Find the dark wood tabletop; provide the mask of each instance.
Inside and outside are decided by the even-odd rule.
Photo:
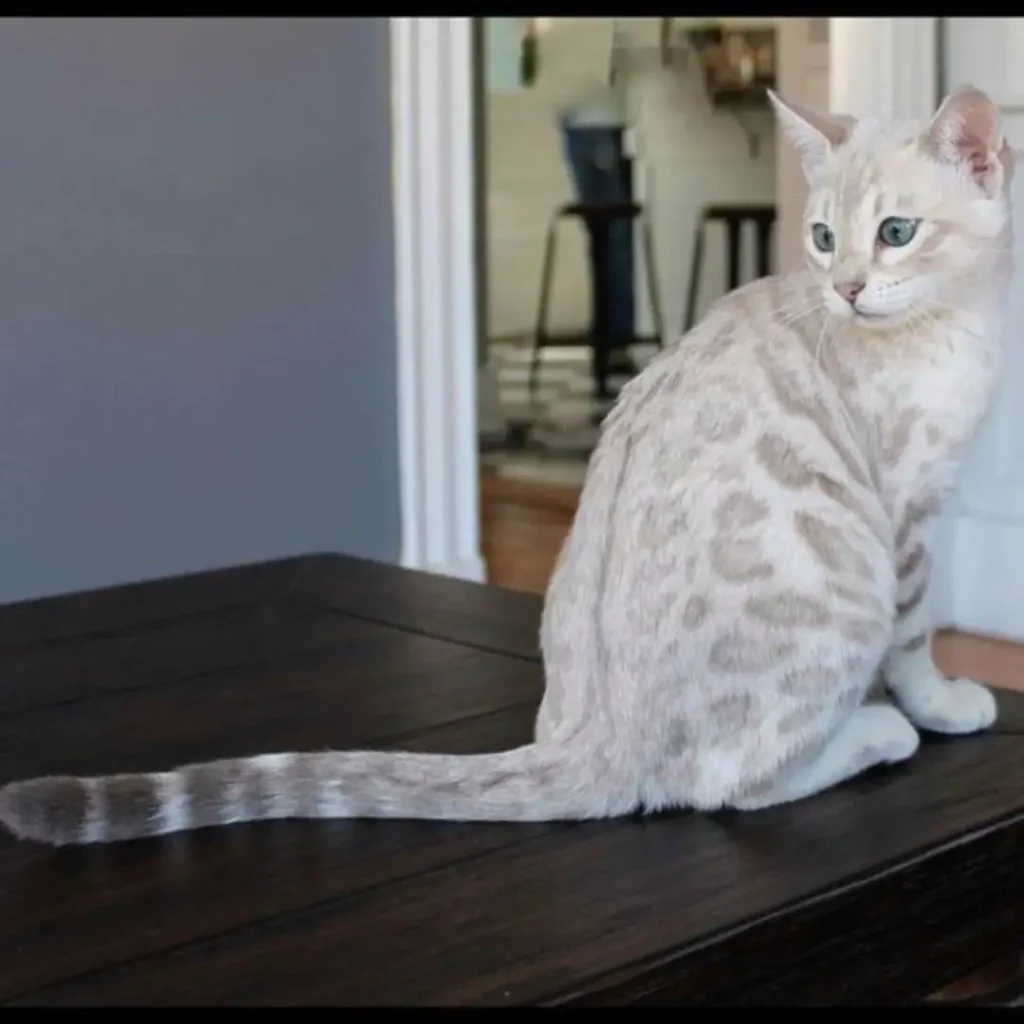
[[[373,821],[269,822],[105,847],[51,849],[0,837],[0,1003],[7,1005],[119,1005],[910,1004],[1019,946],[1024,850],[1024,697],[1001,693],[1002,717],[994,735],[926,741],[912,764],[875,772],[802,803],[748,815],[678,813],[610,822],[508,825]],[[205,759],[288,749],[371,747],[470,754],[528,743],[543,681],[537,646],[539,598],[334,556],[315,556],[0,608],[0,781],[40,774],[153,770]]]

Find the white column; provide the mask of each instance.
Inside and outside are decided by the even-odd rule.
[[[830,85],[832,110],[857,116],[875,116],[887,118],[917,118],[930,116],[938,102],[937,18],[832,18],[830,29]]]
[[[398,341],[400,478],[402,511],[402,562],[406,567],[477,580],[484,578],[480,544],[476,393],[476,303],[474,243],[473,48],[470,18],[391,18],[393,169],[395,213],[396,311]]]

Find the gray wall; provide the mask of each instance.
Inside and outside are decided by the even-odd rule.
[[[394,561],[399,541],[390,143],[388,26],[382,19],[0,19],[0,602],[312,551],[341,551]]]

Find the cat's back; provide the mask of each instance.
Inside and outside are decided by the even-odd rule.
[[[857,518],[875,520],[872,477],[863,446],[842,399],[843,383],[823,367],[818,349],[823,324],[820,291],[799,275],[762,278],[730,293],[712,307],[703,320],[626,386],[608,439],[610,448],[627,454],[627,465],[616,479],[625,519],[637,522],[660,516],[659,508],[705,519],[714,495],[740,489],[772,507],[788,508],[793,495],[817,511],[835,504],[835,493],[857,492]],[[861,508],[865,501],[873,506],[868,515]]]
[[[634,439],[638,431],[671,429],[673,425],[705,440],[724,440],[740,421],[777,406],[773,384],[779,378],[802,382],[803,388],[820,390],[811,356],[822,321],[819,298],[807,274],[762,277],[734,290],[715,302],[698,324],[656,357],[647,368],[624,388],[616,418],[632,424]]]

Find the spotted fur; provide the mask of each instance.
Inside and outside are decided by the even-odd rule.
[[[541,634],[547,684],[531,746],[467,757],[367,751],[265,754],[160,772],[95,778],[49,777],[9,784],[0,791],[0,820],[17,835],[54,844],[106,842],[269,818],[385,817],[517,821],[605,817],[669,807],[755,809],[811,795],[878,764],[912,757],[920,728],[956,733],[985,728],[997,714],[992,694],[973,682],[941,678],[930,657],[927,606],[931,534],[962,452],[988,408],[998,374],[1001,307],[1010,269],[1009,156],[992,103],[975,89],[953,93],[927,126],[829,118],[774,100],[783,128],[800,150],[811,188],[806,214],[807,268],[788,277],[763,279],[731,294],[623,390],[591,461],[577,514],[546,595]],[[917,234],[900,248],[880,242],[879,225],[888,216],[913,220]],[[880,678],[894,695],[895,706],[864,700]],[[814,242],[822,224],[835,242],[827,252]]]

